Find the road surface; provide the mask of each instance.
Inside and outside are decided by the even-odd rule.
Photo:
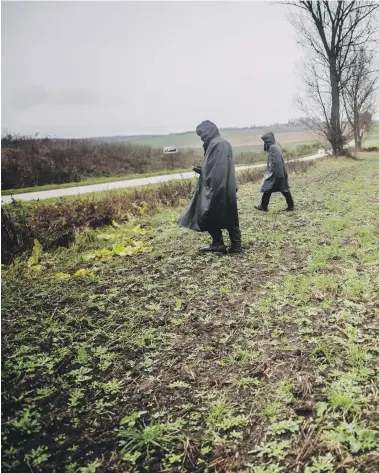
[[[137,187],[152,184],[167,182],[173,180],[193,179],[196,175],[194,172],[183,172],[185,173],[165,175],[111,182],[106,183],[65,188],[42,191],[24,193],[15,195],[14,198],[18,200],[28,201],[33,200],[41,200],[51,198],[56,198],[70,196],[75,196],[94,192],[105,191],[124,188]],[[287,162],[296,161],[307,161],[322,158],[328,155],[324,151],[311,156],[289,160]],[[266,163],[242,166],[235,167],[237,172],[247,169],[265,167]],[[11,195],[1,196],[2,204],[9,203],[13,200]]]

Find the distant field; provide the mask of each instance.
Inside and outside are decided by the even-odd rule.
[[[156,148],[162,148],[166,146],[174,146],[184,149],[200,149],[202,145],[201,141],[195,132],[189,133],[155,136],[137,136],[132,138],[130,142],[142,145],[147,145]],[[222,136],[231,142],[235,152],[239,152],[248,150],[254,152],[261,151],[262,147],[261,136],[270,129],[266,127],[261,129],[257,128],[251,129],[227,129],[221,130]],[[317,136],[311,132],[306,130],[290,129],[276,132],[273,126],[276,139],[280,145],[286,147],[289,151],[293,150],[296,146],[303,144],[311,144],[318,141]],[[371,133],[367,135],[363,145],[367,146],[372,146],[379,143],[379,123],[376,123]]]
[[[237,145],[237,146],[232,143],[234,152],[235,155],[239,153],[246,152],[253,152],[258,153],[263,151],[263,146],[262,141],[260,144],[250,145]],[[290,152],[295,151],[296,148],[302,145],[311,145],[317,142],[315,138],[314,140],[298,141],[289,142],[279,141],[278,142],[281,146],[283,148]]]
[[[179,148],[202,148],[202,143],[198,136],[195,132],[187,134],[139,137],[131,140],[132,143],[143,145],[147,145],[156,148],[162,148],[166,146],[175,146]],[[262,142],[261,137],[264,131],[253,129],[236,129],[234,130],[225,130],[221,131],[222,136],[228,140],[236,150],[240,150],[248,148],[253,151],[261,150],[262,146]],[[277,141],[283,146],[289,143],[306,144],[317,141],[315,135],[308,131],[288,131],[284,132],[275,133]]]

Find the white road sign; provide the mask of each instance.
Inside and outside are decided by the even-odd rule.
[[[176,147],[170,146],[168,147],[164,147],[164,154],[173,154],[178,152],[178,149]]]

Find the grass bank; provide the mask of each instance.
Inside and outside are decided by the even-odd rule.
[[[82,181],[59,184],[52,184],[41,186],[30,187],[17,189],[13,189],[1,191],[1,195],[16,195],[24,193],[35,192],[56,189],[68,188],[113,182],[151,177],[165,175],[178,174],[192,171],[192,168],[187,168],[185,169],[163,170],[159,171],[133,174],[129,174],[121,176],[98,177],[94,178],[90,178]],[[256,163],[264,162],[263,159],[257,159]]]
[[[24,202],[15,200],[9,204],[2,206],[2,263],[9,263],[15,256],[32,247],[34,238],[38,240],[46,250],[59,246],[66,246],[74,240],[76,232],[86,227],[94,228],[105,225],[109,225],[113,220],[123,222],[142,214],[156,212],[159,208],[178,205],[181,201],[186,202],[192,195],[196,183],[195,179],[179,180],[142,186],[138,188],[128,188],[97,192],[84,195]],[[262,176],[262,169],[255,168],[240,171],[238,175],[239,184],[260,180]],[[311,162],[292,162],[287,164],[289,172],[304,172],[315,164]]]
[[[23,193],[35,192],[49,190],[53,189],[70,188],[79,186],[83,186],[111,182],[115,182],[155,176],[175,174],[178,173],[187,172],[191,170],[191,168],[187,168],[185,169],[177,169],[163,170],[152,172],[129,174],[120,176],[98,177],[91,178],[83,180],[83,181],[66,183],[62,184],[47,184],[49,185],[31,187],[16,189],[12,189],[1,191],[1,195],[15,195]]]
[[[260,199],[255,184],[242,186],[239,191],[240,218],[245,253],[235,256],[198,255],[196,248],[207,243],[209,236],[182,230],[175,224],[181,208],[168,208],[152,215],[141,215],[122,225],[78,232],[74,245],[46,253],[36,246],[31,261],[3,270],[3,470],[15,473],[29,471],[84,473],[126,472],[369,473],[378,472],[379,399],[377,385],[379,314],[379,247],[378,204],[379,154],[363,154],[360,160],[337,159],[319,163],[306,173],[291,177],[292,190],[299,211],[289,214],[277,212],[285,206],[282,196],[273,197],[269,214],[254,212],[253,205]]]

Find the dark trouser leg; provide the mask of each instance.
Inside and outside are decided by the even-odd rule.
[[[212,245],[217,246],[224,245],[223,237],[221,229],[213,229],[208,231],[212,238]]]
[[[268,192],[264,192],[262,196],[262,200],[261,204],[264,209],[267,209],[270,201],[271,195],[272,194],[269,190]]]
[[[231,244],[230,248],[233,250],[241,250],[241,232],[238,226],[234,226],[236,227],[231,227],[227,229],[230,238]]]
[[[282,192],[282,193],[285,198],[287,203],[287,207],[290,208],[294,208],[294,202],[290,191],[285,191],[287,192]]]
[[[229,234],[230,239],[232,244],[234,243],[241,244],[241,232],[239,228],[240,227],[231,227],[227,229]]]

